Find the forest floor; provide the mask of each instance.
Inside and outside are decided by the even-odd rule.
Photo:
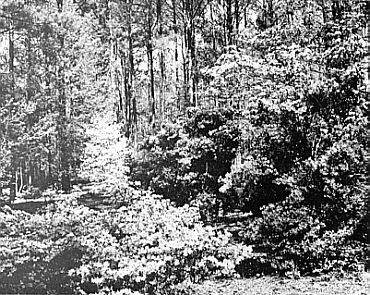
[[[293,279],[273,277],[248,278],[244,279],[237,279],[217,281],[206,281],[201,284],[193,285],[191,288],[192,294],[205,295],[213,295],[217,294],[228,295],[320,295],[365,295],[370,294],[370,273],[365,273],[356,278],[344,278],[340,279],[317,277],[319,278],[305,278]]]

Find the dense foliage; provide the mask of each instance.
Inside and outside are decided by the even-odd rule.
[[[231,110],[216,110],[210,111],[190,110],[187,118],[182,125],[169,126],[156,136],[151,136],[143,145],[140,157],[133,162],[131,172],[131,179],[141,182],[145,189],[151,188],[154,192],[172,200],[181,205],[203,197],[205,202],[221,202],[221,197],[219,191],[220,186],[219,179],[229,172],[237,151],[240,132],[238,126],[234,121],[238,115]]]
[[[198,282],[205,278],[214,277],[225,278],[236,274],[235,266],[243,259],[252,255],[250,247],[230,244],[230,234],[213,228],[202,226],[197,208],[186,206],[179,208],[171,206],[169,202],[150,195],[140,195],[134,192],[129,202],[117,209],[99,212],[80,205],[74,196],[65,196],[65,201],[50,206],[42,213],[32,215],[4,207],[0,213],[2,218],[0,242],[1,250],[1,290],[10,293],[44,293],[48,292],[79,293],[117,292],[117,294],[133,294],[137,291],[153,294],[168,294],[176,285],[185,281]]]
[[[84,56],[90,50],[86,43],[91,42],[90,28],[94,24],[88,23],[88,19],[79,17],[76,11],[60,12],[57,6],[50,5],[45,1],[1,1],[0,8],[0,113],[0,140],[1,144],[0,155],[0,196],[2,187],[10,189],[12,198],[33,188],[44,189],[50,185],[68,192],[71,187],[71,181],[75,178],[81,163],[81,157],[86,139],[84,135],[86,125],[91,117],[91,112],[96,109],[89,100],[96,95],[99,83],[91,84],[93,75],[91,70],[94,65],[96,53],[90,56]]]
[[[244,150],[245,161],[225,178],[225,191],[234,196],[236,192],[244,202],[244,209],[253,209],[256,204],[261,210],[261,216],[247,226],[256,237],[246,231],[246,240],[257,244],[257,248],[278,259],[283,256],[284,261],[277,268],[296,269],[309,273],[317,268],[330,270],[337,266],[355,266],[363,256],[364,246],[353,240],[359,238],[361,242],[366,241],[365,223],[367,208],[365,172],[366,120],[365,90],[361,65],[365,52],[358,28],[363,20],[356,13],[359,6],[347,6],[340,17],[333,17],[332,21],[324,24],[317,32],[315,46],[319,46],[321,56],[310,55],[306,57],[320,64],[320,80],[305,86],[302,82],[307,81],[313,74],[302,72],[291,77],[294,70],[289,63],[295,63],[290,54],[297,56],[302,49],[296,45],[289,48],[295,50],[288,55],[281,55],[277,62],[286,64],[291,71],[283,74],[280,78],[290,79],[290,84],[295,86],[293,91],[289,85],[280,88],[278,92],[269,94],[278,105],[272,105],[265,95],[259,103],[258,116],[256,120],[251,119],[252,131],[259,134],[252,145]],[[268,48],[270,52],[279,55],[280,46]]]
[[[237,209],[246,212],[252,212],[254,217],[246,223],[241,235],[246,243],[255,245],[256,250],[267,253],[270,267],[283,272],[294,270],[310,273],[319,269],[328,271],[338,267],[351,268],[363,259],[366,239],[366,214],[367,210],[366,183],[366,86],[364,82],[363,65],[366,49],[361,29],[365,20],[364,7],[362,3],[346,4],[342,3],[332,7],[332,15],[317,16],[313,24],[302,18],[297,17],[298,31],[290,20],[276,24],[265,24],[260,32],[251,38],[247,35],[241,37],[244,46],[231,47],[222,54],[213,67],[206,68],[205,73],[209,78],[210,89],[204,94],[217,98],[220,105],[224,96],[229,97],[228,103],[231,108],[244,106],[244,110],[218,127],[214,114],[220,113],[219,109],[199,111],[184,122],[172,133],[165,132],[143,147],[143,154],[135,164],[139,169],[133,169],[134,179],[144,180],[144,185],[181,204],[195,199],[216,216],[220,215],[214,208],[223,207],[223,213]],[[283,12],[276,10],[275,15]]]

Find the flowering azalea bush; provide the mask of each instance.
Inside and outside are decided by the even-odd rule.
[[[200,221],[200,215],[197,208],[187,206],[176,208],[167,200],[163,200],[156,196],[136,192],[135,199],[117,209],[101,210],[93,210],[79,204],[73,195],[65,196],[65,200],[49,205],[45,211],[34,214],[29,214],[22,211],[14,211],[7,207],[2,208],[0,214],[0,271],[0,288],[9,293],[42,293],[46,292],[67,293],[87,293],[148,294],[157,294],[169,292],[179,284],[185,281],[199,282],[210,277],[229,277],[236,274],[235,267],[242,259],[253,255],[250,247],[230,244],[231,234],[209,226],[204,227]]]
[[[73,280],[68,274],[69,269],[78,265],[82,252],[79,248],[75,236],[81,233],[80,229],[77,225],[79,221],[80,212],[77,210],[73,213],[69,210],[60,213],[65,204],[56,205],[52,212],[47,213],[31,214],[22,211],[12,210],[7,206],[0,208],[0,288],[3,292],[11,294],[20,293],[24,294],[53,292],[60,293],[73,293]]]
[[[198,209],[187,206],[177,208],[172,206],[168,200],[163,200],[150,196],[145,196],[129,207],[123,207],[113,212],[100,213],[95,221],[95,230],[86,235],[81,237],[80,242],[85,251],[81,266],[70,271],[70,275],[79,277],[80,283],[79,291],[88,292],[92,291],[107,292],[129,290],[149,294],[164,294],[174,288],[178,284],[186,280],[197,282],[212,277],[229,277],[235,274],[235,266],[244,258],[252,255],[250,247],[230,245],[230,234],[218,231],[209,226],[205,227],[201,225]]]

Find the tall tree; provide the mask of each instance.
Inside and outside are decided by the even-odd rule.
[[[149,124],[152,124],[154,128],[156,117],[155,89],[154,66],[153,53],[154,49],[153,45],[154,39],[153,35],[155,23],[153,11],[154,9],[153,0],[148,0],[146,4],[147,6],[146,34],[146,46],[148,62],[149,74],[148,98],[150,115],[149,116]]]

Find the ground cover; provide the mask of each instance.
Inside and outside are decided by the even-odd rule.
[[[363,275],[359,277],[346,278],[322,277],[317,278],[307,277],[297,279],[291,278],[266,277],[238,279],[217,281],[207,281],[201,284],[189,286],[187,294],[210,295],[218,294],[229,295],[302,295],[350,295],[364,295],[369,294],[370,288],[370,281],[368,276]]]

